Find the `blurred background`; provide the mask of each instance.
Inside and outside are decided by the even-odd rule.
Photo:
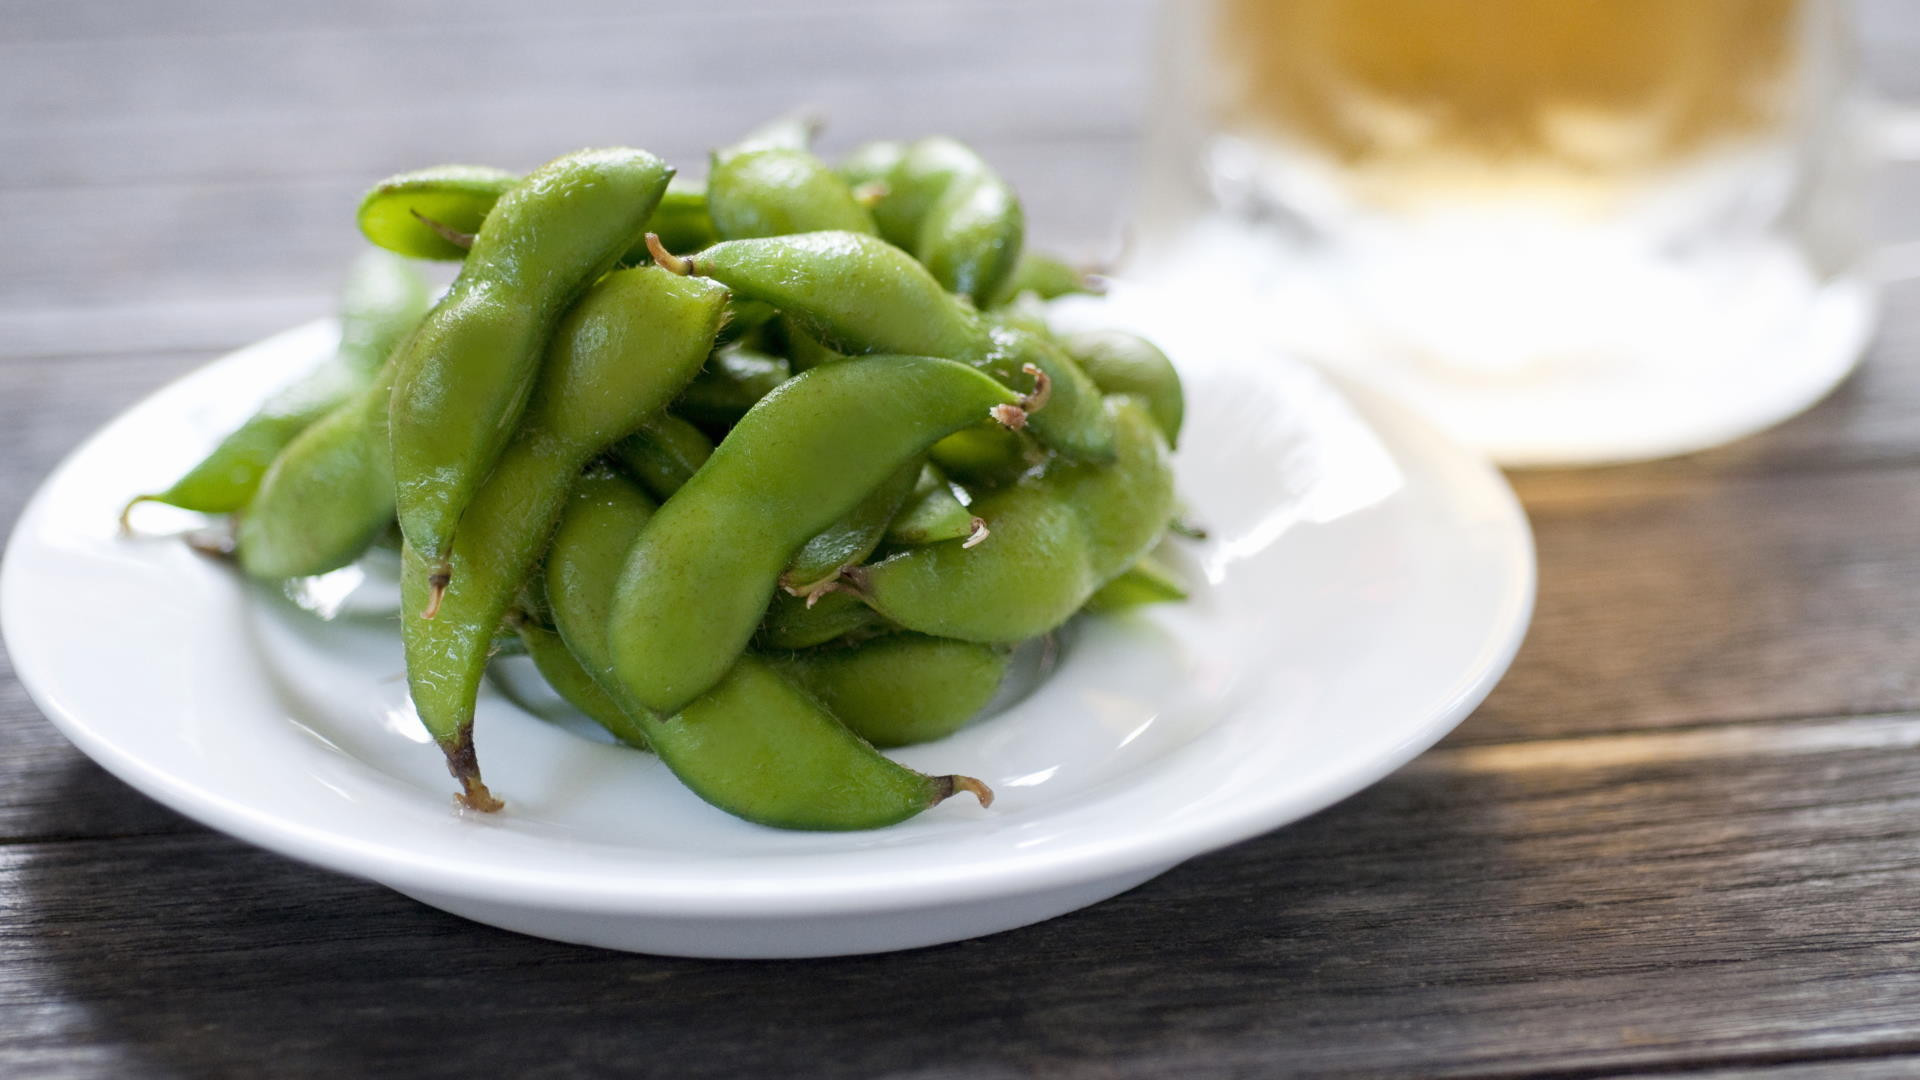
[[[581,145],[641,145],[698,176],[710,148],[795,105],[816,106],[829,120],[820,145],[833,154],[864,139],[947,132],[973,143],[1019,186],[1036,245],[1088,256],[1109,253],[1131,192],[1150,71],[1152,6],[1147,0],[781,3],[774,0],[721,0],[697,4],[472,2],[264,4],[243,0],[109,4],[10,2],[0,8],[0,237],[0,338],[8,349],[55,355],[126,348],[197,348],[233,345],[327,310],[345,260],[363,243],[351,223],[359,193],[387,173],[453,160],[525,169]]]
[[[524,169],[582,144],[636,143],[698,174],[710,147],[798,103],[818,108],[829,122],[820,143],[828,157],[865,139],[945,132],[970,142],[1012,179],[1025,199],[1032,246],[1093,262],[1111,260],[1181,201],[1176,186],[1211,118],[1179,100],[1179,89],[1218,78],[1211,59],[1180,58],[1196,5],[1170,5],[1164,18],[1150,0],[782,3],[729,0],[702,4],[446,2],[277,5],[225,0],[146,4],[68,4],[10,0],[0,7],[0,351],[27,357],[144,353],[139,369],[153,379],[327,310],[343,264],[361,242],[350,223],[357,194],[387,173],[453,160]],[[1865,84],[1886,100],[1920,95],[1912,54],[1920,29],[1899,0],[1874,0],[1840,8],[1859,28]],[[1876,199],[1865,214],[1872,275],[1894,283],[1888,333],[1901,333],[1898,283],[1920,268],[1911,240],[1920,238],[1920,202]],[[1920,152],[1920,125],[1875,113],[1872,136],[1902,155]],[[1272,55],[1275,70],[1310,69],[1311,43]],[[1313,309],[1312,296],[1280,299],[1281,318]],[[1896,163],[1889,179],[1896,191],[1918,168]]]

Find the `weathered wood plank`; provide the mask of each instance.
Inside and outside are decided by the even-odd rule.
[[[1910,909],[1920,878],[1920,780],[1907,763],[1920,742],[1920,715],[1603,737],[1438,752],[1372,791],[1300,825],[1188,865],[1129,895],[1079,915],[980,941],[890,957],[766,964],[664,960],[556,946],[467,925],[366,885],[311,871],[208,834],[0,848],[0,888],[18,899],[0,954],[0,1072],[67,1076],[70,1063],[106,1059],[130,1073],[244,1074],[270,1062],[276,1075],[421,1074],[583,1075],[624,1064],[662,1075],[1197,1076],[1516,1075],[1781,1060],[1910,1044],[1920,1030],[1920,933]]]
[[[654,0],[572,0],[559,8],[535,9],[515,0],[412,0],[401,6],[374,0],[341,0],[284,11],[263,8],[252,0],[174,0],[162,8],[144,4],[71,5],[43,0],[0,0],[0,42],[90,42],[269,34],[278,37],[364,32],[370,28],[434,29],[456,24],[468,28],[567,29],[587,38],[606,24],[652,26],[656,35],[691,22],[696,28],[791,16],[793,7],[778,0],[709,0],[697,8]],[[818,25],[850,16],[864,20],[897,20],[903,17],[962,19],[974,30],[1011,20],[1045,18],[1058,25],[1097,31],[1096,20],[1146,8],[1142,0],[1044,0],[1043,4],[1013,0],[892,0],[882,5],[869,0],[813,0],[805,14]]]
[[[600,20],[539,19],[498,26],[458,19],[417,22],[403,18],[343,31],[182,36],[157,43],[130,38],[0,44],[0,64],[12,73],[0,88],[0,110],[17,130],[111,119],[164,124],[183,114],[245,117],[282,104],[305,113],[388,107],[400,110],[456,106],[482,124],[493,107],[510,102],[545,105],[555,119],[590,102],[627,99],[648,116],[647,101],[671,105],[777,95],[782,108],[804,103],[821,90],[856,101],[898,90],[976,95],[976,115],[1034,115],[1037,94],[1084,102],[1115,85],[1138,86],[1146,37],[1146,5],[1133,1],[1102,17],[1004,1],[981,5],[905,6],[778,6],[746,11],[676,6]],[[247,85],[248,95],[221,93],[230,85]],[[469,62],[476,54],[494,58],[487,65]]]
[[[1835,473],[1786,472],[1765,476],[1717,474],[1702,468],[1690,482],[1628,487],[1618,478],[1586,479],[1573,473],[1522,482],[1536,532],[1541,570],[1540,599],[1529,637],[1511,673],[1458,737],[1484,741],[1560,733],[1912,708],[1920,697],[1920,592],[1920,551],[1904,523],[1920,522],[1920,486],[1908,468]]]
[[[204,344],[210,332],[182,328],[216,323],[226,304],[237,306],[242,314],[291,306],[330,294],[351,255],[366,244],[353,225],[353,210],[362,191],[387,169],[307,180],[164,185],[122,189],[50,188],[0,192],[0,233],[10,241],[0,256],[0,355],[31,356]],[[1087,142],[1067,148],[1026,141],[985,148],[1026,191],[1035,244],[1083,256],[1112,249],[1125,202],[1130,147],[1116,142]],[[144,345],[127,339],[155,309],[177,309],[151,321],[160,337]],[[553,141],[538,156],[520,160],[475,153],[475,158],[528,166],[573,144]],[[405,166],[433,163],[437,155],[407,155]],[[95,326],[100,311],[132,310]],[[251,333],[256,320],[245,320],[239,331]],[[235,346],[247,340],[236,333],[225,340]],[[706,150],[690,155],[696,167]]]

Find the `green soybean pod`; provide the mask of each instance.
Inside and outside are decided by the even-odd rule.
[[[430,300],[426,281],[405,262],[385,252],[371,251],[356,259],[348,274],[339,309],[340,338],[335,354],[304,376],[273,394],[253,415],[175,483],[162,492],[137,496],[127,507],[149,500],[207,514],[230,513],[243,508],[253,497],[273,459],[304,430],[360,393],[376,379],[391,351],[424,316]]]
[[[901,632],[849,646],[824,648],[770,658],[778,670],[811,693],[849,728],[877,747],[897,747],[933,741],[950,735],[978,716],[993,698],[1007,675],[1010,651],[1005,647],[957,641]]]
[[[654,504],[623,476],[604,468],[582,476],[557,530],[547,560],[547,591],[558,629],[581,662],[640,725],[658,756],[692,792],[717,808],[750,821],[781,828],[827,830],[871,829],[909,818],[961,790],[972,791],[985,806],[993,796],[981,782],[961,775],[927,776],[891,762],[839,722],[816,701],[757,657],[742,656],[713,688],[669,719],[632,702],[611,667],[608,599],[629,548],[654,515]]]
[[[1012,643],[1049,632],[1073,616],[1099,588],[1138,560],[1163,534],[1174,510],[1172,476],[1165,439],[1146,411],[1130,397],[1109,398],[1118,436],[1119,457],[1109,464],[1083,463],[1059,459],[1044,473],[983,497],[973,508],[990,526],[990,538],[970,551],[955,540],[919,547],[846,573],[843,580],[883,617],[910,630],[968,641]]]
[[[651,418],[635,432],[615,445],[612,454],[619,464],[657,500],[664,501],[683,486],[712,454],[715,445],[703,432],[687,421],[670,413],[661,413]]]
[[[667,268],[717,279],[740,297],[761,301],[777,309],[828,348],[849,354],[872,353],[936,356],[969,361],[993,350],[993,340],[984,323],[963,303],[946,292],[911,256],[877,237],[841,230],[721,242],[691,255],[658,259]]]
[[[634,546],[620,580],[610,638],[620,680],[641,704],[664,713],[675,711],[714,685],[747,645],[783,572],[800,548],[937,439],[990,413],[1020,414],[1012,392],[964,364],[928,357],[859,357],[823,366],[789,380],[749,411],[695,476],[655,515]]]
[[[370,242],[399,254],[424,259],[459,260],[467,256],[467,247],[456,238],[476,235],[499,199],[522,181],[520,175],[493,167],[470,165],[443,165],[395,175],[376,183],[362,198],[355,216],[360,230]]]
[[[889,543],[901,545],[918,545],[953,539],[964,539],[974,533],[976,518],[966,504],[960,501],[953,485],[937,467],[929,464],[923,468],[909,499],[888,526],[884,539]]]
[[[1051,448],[1081,460],[1110,460],[1114,454],[1114,433],[1097,386],[1070,356],[1043,333],[994,321],[990,332],[995,346],[977,365],[1004,383],[1013,386],[1037,371],[1046,377],[1044,392],[1037,385],[1032,395],[1032,433]]]
[[[1150,555],[1146,555],[1125,571],[1099,588],[1087,602],[1087,610],[1105,613],[1116,613],[1151,604],[1182,601],[1188,598],[1187,590],[1174,573]]]
[[[1050,300],[1069,295],[1099,292],[1087,273],[1060,258],[1040,252],[1024,251],[995,301],[997,307],[1029,294],[1041,300]]]
[[[356,215],[362,233],[378,246],[402,255],[443,260],[463,260],[484,220],[502,195],[521,182],[521,175],[486,166],[444,165],[403,173],[379,182],[364,195]],[[694,250],[719,240],[706,207],[704,182],[675,175],[647,223],[647,230],[659,234],[671,250]],[[621,259],[625,263],[645,263],[651,259],[643,240],[636,240]]]
[[[950,476],[971,487],[997,487],[1012,483],[1024,473],[1048,460],[1045,452],[1030,436],[993,425],[980,424],[967,428],[940,441],[930,450],[929,458]]]
[[[588,460],[666,405],[696,371],[709,350],[724,307],[725,289],[713,283],[678,277],[652,266],[619,271],[596,282],[559,324],[523,424],[472,501],[451,551],[452,575],[442,594],[434,596],[436,567],[409,544],[403,554],[401,587],[406,610],[425,613],[401,620],[409,687],[417,713],[448,759],[449,769],[462,785],[461,801],[471,809],[490,810],[499,806],[482,781],[471,735],[475,704],[495,634],[537,562],[574,480]]]
[[[882,237],[914,254],[945,288],[983,304],[997,297],[1020,259],[1024,238],[1024,213],[1014,190],[972,149],[949,137],[932,137],[912,142],[883,179],[886,189],[872,209]]]
[[[885,182],[906,152],[906,144],[900,141],[882,140],[863,144],[852,151],[841,162],[837,169],[844,179],[854,187]]]
[[[779,320],[778,326],[792,373],[797,373],[836,360],[843,359],[843,355],[822,344],[797,323],[783,315]]]
[[[1070,334],[1062,342],[1062,346],[1103,392],[1111,394],[1132,394],[1141,399],[1166,438],[1170,447],[1177,447],[1184,416],[1184,393],[1178,373],[1164,353],[1154,344],[1138,335],[1119,330],[1098,330]]]
[[[770,148],[714,157],[707,184],[707,205],[717,233],[724,240],[774,236],[825,230],[845,230],[870,234],[876,231],[871,214],[860,204],[844,179],[805,149]]]
[[[809,150],[822,124],[819,116],[808,110],[800,110],[778,116],[754,128],[733,143],[715,151],[713,157],[722,164],[740,155],[767,150]]]
[[[483,223],[457,280],[398,356],[389,427],[400,525],[412,548],[444,575],[456,525],[475,491],[495,465],[522,412],[555,324],[574,298],[609,270],[641,234],[672,172],[655,156],[632,148],[580,151],[540,167],[504,196]]]
[[[715,278],[740,295],[770,304],[827,347],[848,354],[888,353],[944,357],[976,365],[1010,387],[1022,388],[1034,402],[1044,397],[1047,405],[1033,410],[1034,433],[1049,445],[1075,457],[1098,460],[1112,457],[1112,433],[1095,386],[1064,352],[1036,334],[982,320],[969,304],[948,294],[911,256],[881,239],[845,231],[825,231],[788,236],[726,241],[687,257],[656,251],[658,262],[672,270]]]
[[[764,650],[791,650],[806,649],[840,639],[866,637],[895,628],[854,595],[845,591],[828,592],[809,598],[798,597],[783,591],[774,595],[754,638],[755,646]]]
[[[365,552],[394,519],[394,488],[386,432],[387,408],[393,365],[389,363],[374,384],[300,433],[273,459],[252,498],[236,519],[236,555],[244,573],[259,579],[281,579],[322,574],[349,564]]]
[[[644,731],[618,704],[585,669],[567,647],[557,631],[537,624],[528,617],[510,615],[509,619],[525,649],[543,678],[561,698],[627,745],[640,750],[650,749]]]
[[[647,230],[658,235],[670,250],[695,250],[713,243],[719,239],[707,205],[705,182],[676,175],[672,178],[648,222]],[[643,240],[630,250],[624,261],[646,261],[650,259]]]
[[[792,372],[787,359],[738,345],[728,345],[716,350],[675,403],[675,412],[697,423],[727,425],[734,423],[759,400],[789,378]]]
[[[836,522],[807,541],[789,564],[779,580],[783,589],[799,595],[814,595],[832,584],[842,570],[865,560],[878,546],[904,502],[912,494],[923,464],[916,458],[904,464]]]

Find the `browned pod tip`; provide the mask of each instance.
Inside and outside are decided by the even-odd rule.
[[[441,562],[428,576],[428,601],[420,617],[429,620],[435,618],[440,608],[451,578],[451,563]]]
[[[150,494],[141,494],[135,496],[127,502],[120,512],[118,519],[119,528],[122,535],[133,535],[133,530],[131,522],[131,514],[134,508],[144,502],[155,501],[157,496]]]
[[[450,774],[461,784],[462,791],[455,796],[456,803],[464,809],[488,813],[500,810],[505,804],[492,794],[482,779],[472,739],[472,731],[469,727],[459,732],[450,744],[443,743],[442,747]]]
[[[1011,404],[997,404],[988,409],[990,417],[1007,429],[1016,431],[1023,430],[1027,425],[1027,411],[1020,406]]]
[[[686,276],[694,272],[692,260],[672,254],[667,250],[657,234],[650,232],[645,235],[646,247],[657,265],[677,275]]]
[[[1034,379],[1034,389],[1022,398],[1020,405],[1029,414],[1039,411],[1051,400],[1052,379],[1035,364],[1027,363],[1022,365],[1022,371]]]
[[[960,791],[972,792],[982,808],[990,807],[994,799],[994,795],[990,787],[976,778],[956,774],[936,778],[938,797],[934,800],[935,804],[944,801]]]

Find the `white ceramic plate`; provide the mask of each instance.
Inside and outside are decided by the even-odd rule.
[[[330,349],[334,328],[318,322],[261,342],[163,389],[92,437],[55,472],[22,515],[0,573],[0,616],[17,673],[46,714],[80,749],[139,790],[212,827],[300,860],[371,879],[453,913],[533,935],[636,951],[709,957],[791,957],[883,951],[957,940],[1044,920],[1127,890],[1193,856],[1278,827],[1354,793],[1427,748],[1480,702],[1509,663],[1530,616],[1535,574],[1526,520],[1500,475],[1397,408],[1366,394],[1345,395],[1294,363],[1192,345],[1176,352],[1189,379],[1188,431],[1178,458],[1181,492],[1213,537],[1174,553],[1196,584],[1192,602],[1080,623],[1055,675],[1017,705],[946,740],[897,753],[909,766],[981,776],[1000,796],[990,811],[958,798],[895,828],[856,834],[794,834],[741,823],[701,804],[651,758],[533,717],[488,688],[475,734],[491,787],[509,803],[497,816],[456,813],[444,767],[406,700],[395,616],[344,609],[325,620],[163,536],[119,537],[114,516],[130,494],[169,483],[268,390]],[[328,608],[363,571],[349,570],[306,588],[308,606]]]

